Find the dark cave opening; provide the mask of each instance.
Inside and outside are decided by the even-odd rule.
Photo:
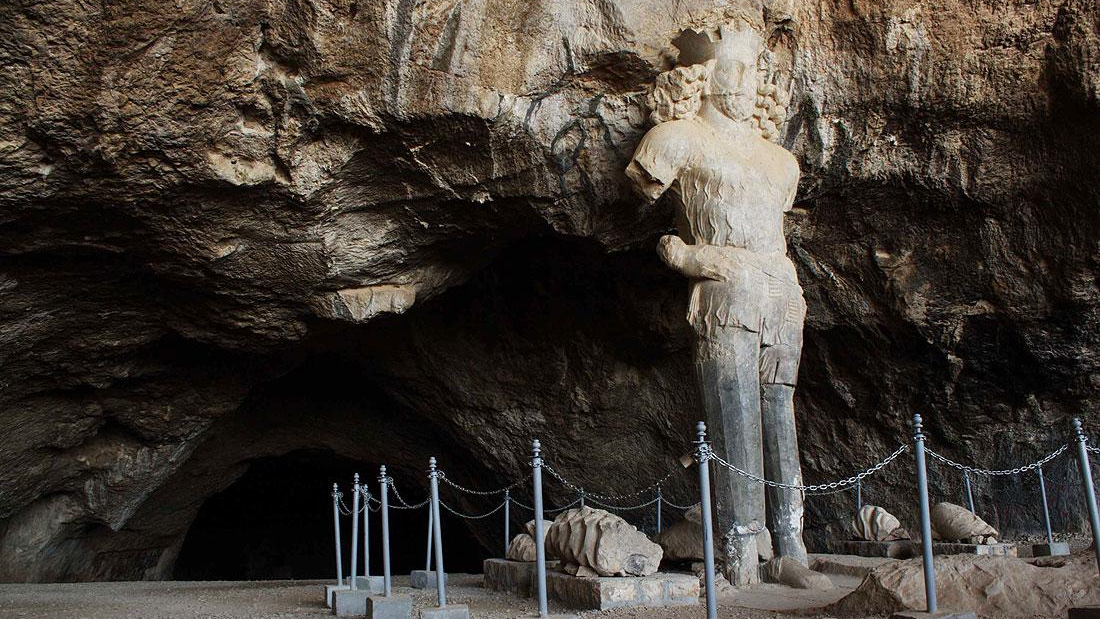
[[[235,483],[206,500],[186,535],[172,575],[177,580],[334,579],[336,571],[331,490],[333,482],[340,484],[348,508],[352,501],[349,489],[354,472],[359,472],[363,481],[375,486],[379,464],[357,462],[323,450],[299,450],[281,456],[256,459]],[[408,574],[411,570],[425,568],[427,533],[427,509],[390,511],[391,572],[395,575]],[[463,521],[444,511],[441,521],[446,571],[480,573],[483,560],[489,556]],[[371,575],[382,575],[381,525],[379,513],[370,514]],[[428,495],[423,485],[394,474],[395,484],[409,502],[418,502]],[[341,516],[343,574],[350,574],[351,517]],[[358,573],[364,573],[360,556]]]

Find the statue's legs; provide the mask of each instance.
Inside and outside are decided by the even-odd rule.
[[[762,348],[760,363],[765,470],[767,479],[783,483],[800,485],[802,481],[794,409],[794,394],[802,343],[802,315],[795,313],[794,320],[785,321],[780,333],[780,343]],[[801,491],[769,487],[767,491],[767,524],[772,533],[776,554],[807,564],[807,553],[802,536],[803,504]]]
[[[760,396],[760,335],[740,327],[715,327],[710,337],[699,338],[696,359],[697,379],[714,451],[734,466],[758,476],[763,475]],[[714,473],[713,494],[716,506],[717,540],[722,549],[726,576],[734,586],[759,583],[757,534],[764,525],[764,491],[762,486],[739,475],[722,466],[715,466]]]

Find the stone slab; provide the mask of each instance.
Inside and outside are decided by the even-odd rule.
[[[904,611],[891,614],[891,619],[977,619],[976,613],[969,611],[957,612],[959,611],[942,611],[934,613],[930,613],[922,611]]]
[[[1033,557],[1056,556],[1067,556],[1071,554],[1069,544],[1064,542],[1056,542],[1052,544],[1034,544],[1031,548]]]
[[[919,547],[910,540],[878,541],[848,540],[842,540],[831,543],[834,554],[868,557],[878,557],[896,559],[906,559],[918,556],[920,552]]]
[[[1067,619],[1100,619],[1100,606],[1087,606],[1085,607],[1081,607],[1069,608],[1067,614]]]
[[[884,557],[872,557],[853,555],[825,554],[810,553],[809,558],[809,567],[815,571],[826,574],[862,578],[871,572],[875,568],[895,560]]]
[[[436,571],[420,570],[413,570],[410,574],[410,584],[412,588],[419,589],[437,589],[436,575]],[[444,573],[444,584],[448,584],[448,578],[446,573]]]
[[[974,544],[939,542],[932,543],[933,555],[942,555],[971,554],[981,556],[999,556],[1018,557],[1017,545],[1010,543],[984,544]]]
[[[367,611],[367,599],[371,592],[364,590],[341,590],[334,592],[334,604],[332,608],[334,615],[342,617],[362,617],[366,615]]]
[[[351,588],[346,585],[325,585],[324,590],[326,605],[330,608],[332,608],[334,604],[334,598],[333,596],[335,591],[348,590]]]
[[[470,615],[468,606],[464,604],[449,604],[444,606],[424,608],[420,612],[420,619],[470,619]]]
[[[700,587],[699,578],[692,574],[674,573],[659,573],[646,577],[578,577],[547,569],[547,597],[567,607],[582,610],[598,610],[642,606],[686,606],[699,604]],[[522,597],[534,598],[537,594],[536,565],[531,562],[521,562],[502,559],[486,559],[483,564],[483,583],[486,589],[509,592]]]
[[[398,595],[387,596],[377,595],[372,595],[367,597],[366,619],[412,619],[413,601],[410,596]]]

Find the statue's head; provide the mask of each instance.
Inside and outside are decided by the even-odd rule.
[[[713,66],[711,73],[708,101],[725,115],[735,120],[750,120],[756,111],[761,80],[760,61],[765,49],[764,40],[754,29],[742,22],[731,26],[720,26],[717,39],[713,44]]]

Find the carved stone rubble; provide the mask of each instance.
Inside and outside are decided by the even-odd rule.
[[[934,537],[945,541],[978,544],[997,543],[998,531],[975,514],[961,506],[945,502],[941,502],[935,505],[931,510],[930,514]]]
[[[547,555],[561,561],[563,571],[582,576],[647,576],[656,572],[663,556],[661,547],[649,540],[647,536],[618,516],[602,510],[584,507],[565,511],[556,518],[547,531],[546,535]]]
[[[849,530],[854,539],[869,541],[890,541],[910,538],[908,531],[903,527],[898,519],[881,507],[869,505],[864,505],[849,523]]]
[[[681,66],[659,75],[649,98],[653,126],[641,140],[626,171],[637,192],[649,203],[668,193],[676,205],[678,234],[662,236],[657,250],[665,263],[692,281],[687,321],[694,327],[696,380],[715,451],[736,467],[761,477],[789,484],[802,483],[793,402],[801,351],[806,304],[783,235],[784,212],[791,210],[800,174],[798,163],[788,151],[772,142],[786,113],[763,34],[765,26],[760,16],[738,13],[717,30],[684,33],[676,42]],[[758,539],[767,525],[778,555],[806,564],[806,552],[802,537],[802,498],[797,491],[769,488],[765,511],[765,487],[717,466],[715,484],[716,518],[727,578],[735,585],[758,583]]]

